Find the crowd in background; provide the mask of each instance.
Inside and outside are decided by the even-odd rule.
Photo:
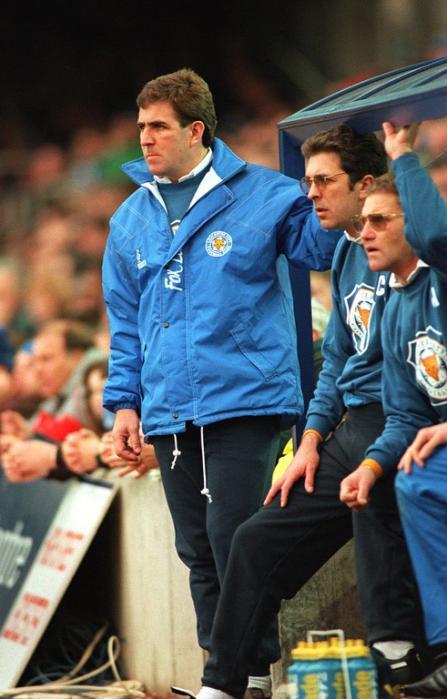
[[[107,374],[109,336],[101,285],[101,264],[111,214],[134,187],[119,170],[119,164],[140,155],[134,114],[113,117],[106,129],[82,128],[75,132],[68,147],[46,142],[34,148],[17,147],[0,152],[0,349],[0,447],[4,472],[11,481],[29,480],[48,475],[65,476],[92,471],[99,466],[125,466],[114,454],[111,444],[113,417],[102,410],[102,390]],[[141,459],[148,467],[157,466],[152,448],[147,447]]]
[[[140,156],[135,114],[124,113],[113,116],[104,127],[82,127],[74,132],[68,144],[43,143],[31,148],[15,135],[11,147],[0,150],[0,447],[5,472],[11,480],[21,480],[58,473],[91,471],[99,465],[124,466],[113,453],[110,432],[114,416],[105,415],[101,407],[100,392],[106,376],[104,366],[109,352],[109,337],[101,284],[101,265],[110,215],[135,186],[120,170],[120,164]],[[288,115],[286,107],[276,104],[259,117],[218,133],[239,156],[252,162],[279,169],[277,122]],[[443,196],[447,197],[447,119],[424,123],[420,131],[417,146]],[[84,346],[76,364],[68,362],[59,382],[51,388],[49,377],[57,373],[50,359],[36,357],[36,350],[45,338],[52,337],[68,354],[74,350],[67,345],[66,333],[82,335]],[[311,282],[314,317],[314,338],[319,348],[331,306],[329,273],[312,273]],[[51,398],[54,404],[49,411],[56,420],[65,418],[64,401],[77,390],[78,406],[71,415],[75,420],[48,427],[47,404]],[[25,459],[17,444],[19,440],[27,440],[27,461],[32,450],[36,452],[36,465],[21,468],[17,464]],[[42,440],[62,447],[49,453],[41,445]],[[157,466],[152,452],[145,456],[148,467]]]

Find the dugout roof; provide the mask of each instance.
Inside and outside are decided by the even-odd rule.
[[[423,62],[384,73],[343,89],[321,99],[284,119],[278,124],[280,144],[281,168],[284,173],[296,177],[302,176],[304,167],[299,147],[307,137],[318,131],[328,129],[345,122],[361,134],[381,130],[383,121],[391,121],[397,126],[447,116],[447,56],[437,59]]]

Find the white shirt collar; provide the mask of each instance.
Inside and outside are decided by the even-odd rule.
[[[193,177],[207,167],[212,160],[213,153],[210,147],[207,152],[203,159],[187,174],[179,178],[178,182],[184,181]],[[171,184],[173,181],[166,177],[159,177],[154,174],[154,179],[157,183],[166,184]]]
[[[394,273],[390,274],[389,285],[390,287],[397,290],[404,288],[410,284],[418,273],[421,268],[429,267],[430,266],[419,258],[415,267],[408,277],[405,282],[399,281]]]
[[[348,241],[356,243],[362,245],[362,242],[360,236],[355,237],[353,236],[345,230],[344,233],[344,234]]]

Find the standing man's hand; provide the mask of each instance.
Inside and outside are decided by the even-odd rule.
[[[377,475],[372,468],[365,466],[360,466],[348,476],[341,481],[340,488],[340,500],[346,504],[350,508],[356,511],[361,511],[367,507],[369,494],[377,479]]]
[[[285,507],[287,504],[289,493],[293,486],[300,478],[305,477],[305,489],[308,493],[312,493],[314,489],[314,485],[315,473],[318,467],[320,459],[319,453],[317,448],[322,439],[316,433],[308,433],[303,436],[301,443],[291,462],[282,476],[279,477],[272,485],[264,501],[264,505],[268,505],[273,500],[277,493],[281,491],[281,497],[280,501],[281,507]]]
[[[419,124],[413,124],[406,126],[397,129],[391,122],[384,122],[382,125],[385,137],[384,144],[385,149],[390,159],[394,160],[408,152],[413,152],[415,140],[419,129]]]
[[[132,409],[122,409],[117,411],[113,431],[113,443],[114,449],[117,455],[126,461],[140,463],[141,443],[139,427],[139,417],[136,411]]]

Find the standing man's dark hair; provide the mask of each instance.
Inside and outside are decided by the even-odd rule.
[[[209,147],[212,143],[216,128],[217,122],[213,97],[206,81],[190,68],[184,68],[175,72],[158,77],[146,83],[136,99],[138,108],[145,108],[156,101],[168,101],[174,109],[181,125],[185,126],[192,121],[200,120],[204,123],[205,129],[203,135],[203,145]]]

